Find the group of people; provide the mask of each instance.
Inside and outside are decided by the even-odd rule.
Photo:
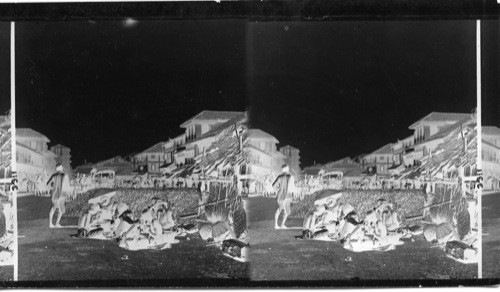
[[[138,219],[134,218],[133,214],[128,205],[124,203],[111,203],[111,198],[115,192],[113,192],[91,200],[89,201],[90,206],[88,211],[83,213],[79,219],[77,236],[81,237],[97,239],[116,239],[120,247],[130,250],[151,249],[159,249],[170,248],[171,245],[179,242],[175,237],[186,233],[186,229],[178,228],[175,211],[168,202],[163,201],[157,198],[153,198],[152,202],[141,214]],[[195,232],[193,229],[188,231]]]
[[[116,240],[120,247],[130,250],[155,249],[161,249],[170,248],[172,244],[180,242],[176,237],[182,237],[188,234],[199,233],[202,239],[220,245],[224,253],[237,260],[242,261],[246,260],[247,244],[236,239],[233,228],[233,222],[231,214],[227,213],[225,217],[213,224],[209,215],[206,211],[206,205],[210,205],[208,201],[208,185],[201,183],[199,189],[201,194],[197,217],[202,219],[205,214],[205,223],[193,224],[178,224],[177,219],[177,212],[173,205],[157,198],[153,198],[151,204],[136,218],[127,204],[112,199],[116,192],[111,192],[89,200],[89,207],[80,217],[78,223],[78,232],[72,237],[108,240]],[[46,185],[52,186],[51,199],[53,204],[49,216],[49,224],[51,228],[61,227],[60,222],[62,216],[65,212],[65,204],[70,192],[69,179],[60,163]],[[53,217],[57,213],[55,225],[53,223]]]
[[[358,214],[350,204],[337,203],[338,194],[329,200],[320,200],[315,203],[315,210],[306,216],[303,226],[303,233],[301,237],[305,239],[328,240],[338,240],[347,249],[358,252],[377,249],[392,248],[396,245],[404,244],[400,240],[403,235],[399,230],[401,226],[401,221],[398,214],[394,209],[393,204],[383,199],[378,200],[373,208],[367,212],[365,217],[362,221]]]

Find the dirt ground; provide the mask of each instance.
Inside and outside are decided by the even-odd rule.
[[[160,251],[129,251],[119,248],[115,242],[71,238],[70,234],[75,233],[75,229],[49,229],[47,219],[51,201],[47,198],[25,197],[19,199],[19,280],[31,282],[27,285],[72,286],[196,286],[200,287],[223,286],[259,286],[259,281],[265,285],[285,285],[307,283],[311,285],[332,285],[372,279],[471,279],[477,276],[477,265],[464,265],[446,257],[443,252],[419,236],[392,251],[355,253],[345,250],[336,242],[309,241],[294,239],[300,233],[300,229],[274,230],[273,219],[276,204],[274,199],[257,197],[245,199],[249,218],[251,242],[251,266],[237,262],[222,255],[217,248],[207,246],[198,236],[192,236],[191,240],[182,241],[171,249]],[[500,278],[500,193],[483,196],[483,278]],[[12,267],[0,267],[0,281],[12,280]],[[67,217],[62,220],[62,225],[76,225],[77,217]],[[291,218],[286,225],[301,226],[302,218]],[[249,277],[256,282],[249,282]]]
[[[291,281],[367,280],[388,279],[400,280],[405,279],[472,279],[477,277],[477,264],[464,265],[447,257],[444,252],[426,241],[422,236],[415,237],[413,242],[409,239],[405,240],[405,245],[397,246],[395,250],[383,252],[378,251],[357,253],[346,250],[337,242],[312,241],[295,239],[295,235],[301,235],[301,229],[274,230],[274,212],[277,206],[274,198],[268,198],[256,197],[249,199],[249,213],[251,245],[251,279],[258,281],[274,281],[286,285]],[[289,218],[287,225],[291,227],[302,225],[303,218]]]
[[[13,281],[13,266],[0,266],[0,282],[5,281]]]
[[[500,192],[498,193],[490,194],[482,197],[482,212],[483,218],[482,222],[483,230],[483,278],[500,278],[500,204]]]
[[[154,285],[208,287],[216,285],[232,286],[244,284],[247,278],[248,264],[238,262],[225,256],[215,246],[209,246],[197,235],[190,235],[190,240],[182,239],[170,249],[162,250],[130,251],[120,248],[116,242],[87,239],[76,239],[69,235],[76,233],[76,228],[52,229],[48,228],[48,214],[51,204],[49,198],[29,196],[18,199],[19,245],[19,281],[65,281],[60,285],[67,286],[80,286],[95,285],[99,286],[118,285],[132,286],[137,285],[145,286]],[[77,225],[77,217],[63,217],[62,225]],[[91,282],[77,282],[80,280],[94,280]],[[149,280],[144,282],[134,280]]]

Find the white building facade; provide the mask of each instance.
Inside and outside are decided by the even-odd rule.
[[[19,190],[22,192],[29,191],[29,184],[38,181],[44,181],[49,178],[52,173],[55,172],[56,161],[57,155],[48,150],[48,144],[50,141],[46,136],[34,130],[27,128],[16,129],[16,143],[17,147],[16,158],[17,168],[19,183]]]
[[[500,130],[498,127],[486,126],[482,126],[482,163],[484,183],[483,184],[485,190],[500,190]]]

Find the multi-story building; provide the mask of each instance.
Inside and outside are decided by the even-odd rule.
[[[322,168],[326,174],[333,171],[338,171],[342,172],[343,178],[349,180],[359,180],[364,177],[364,170],[361,164],[357,162],[349,157],[344,157],[344,158],[331,162],[326,163]]]
[[[10,116],[0,115],[0,178],[6,178],[12,176],[11,170],[12,148],[11,132],[9,131],[10,127]]]
[[[280,148],[279,151],[280,152],[285,156],[284,161],[286,164],[290,166],[290,170],[292,175],[294,175],[296,179],[298,179],[301,173],[300,160],[300,150],[292,146],[288,145],[287,145]]]
[[[115,178],[130,178],[134,176],[135,170],[133,166],[133,162],[128,161],[121,156],[117,156],[101,161],[96,163],[92,164],[92,168],[89,175],[95,175],[99,176],[99,173],[113,173]],[[88,170],[89,163],[81,167],[84,172],[87,168]],[[79,169],[77,168],[75,171]]]
[[[50,141],[46,136],[36,131],[29,128],[18,128],[16,131],[16,143],[17,147],[16,156],[17,169],[19,180],[19,191],[27,191],[27,186],[29,181],[33,182],[39,179],[47,179],[55,170],[57,155],[48,150],[48,144]]]
[[[265,184],[266,180],[270,182],[281,173],[281,168],[284,163],[285,155],[277,150],[277,145],[279,142],[275,137],[270,134],[258,129],[248,129],[243,138],[243,142],[242,146],[243,150],[247,154],[248,162],[240,167],[240,177],[246,181],[246,188],[248,193],[259,193],[264,191]]]
[[[205,110],[196,115],[183,123],[182,123],[180,127],[185,129],[185,140],[184,149],[177,149],[175,156],[176,160],[181,161],[185,164],[193,164],[196,156],[202,153],[217,140],[217,135],[221,129],[224,129],[233,125],[238,121],[246,118],[246,112],[220,111],[213,111]]]
[[[162,173],[171,173],[185,166],[193,165],[195,162],[195,157],[205,152],[212,144],[218,140],[221,132],[229,127],[233,126],[238,122],[246,118],[246,112],[212,111],[205,110],[194,116],[183,123],[179,126],[186,131],[182,134],[170,139],[162,145],[165,160],[160,167]]]
[[[201,155],[205,155],[206,151],[217,142],[223,140],[226,135],[237,135],[238,129],[238,125],[244,124],[247,119],[247,112],[203,111],[180,125],[186,130],[183,134],[167,141],[162,146],[165,156],[165,160],[161,166],[162,172],[174,175],[183,169],[189,168],[196,163],[195,159]],[[285,156],[277,150],[276,144],[279,142],[274,136],[257,129],[246,130],[246,133],[240,137],[240,145],[247,155],[249,161],[240,167],[238,175],[249,192],[253,192],[259,189],[258,184],[262,187],[264,177],[276,177],[281,171],[281,166],[283,165]],[[298,165],[298,154],[297,156],[297,167]]]
[[[454,113],[432,112],[431,113],[409,126],[409,129],[414,130],[414,151],[411,155],[411,159],[406,160],[414,160],[414,165],[418,165],[421,158],[428,155],[435,150],[438,145],[442,143],[447,134],[461,126],[464,123],[471,119],[472,115],[464,113]]]
[[[365,168],[369,174],[385,175],[389,175],[389,169],[393,164],[393,155],[392,148],[393,144],[389,143],[371,153],[368,154],[363,157],[363,164]]]
[[[169,139],[168,141],[164,143],[162,147],[164,152],[165,163],[160,167],[164,169],[168,166],[170,170],[178,166],[184,165],[186,161],[184,155],[178,155],[176,160],[175,154],[178,152],[182,152],[183,149],[185,149],[185,145],[186,137],[184,133],[174,138]]]
[[[498,127],[490,126],[482,126],[482,163],[484,182],[484,188],[488,190],[500,190],[500,130]]]
[[[114,157],[104,160],[98,162],[93,164],[95,168],[96,167],[97,168],[113,164],[126,164],[131,163],[123,158],[124,157],[118,156],[114,156]]]
[[[414,136],[413,135],[398,141],[394,143],[393,144],[391,149],[393,154],[393,166],[396,167],[400,165],[402,165],[409,166],[407,160],[405,165],[404,161],[403,157],[404,159],[405,154],[410,153],[413,151],[414,140]]]
[[[281,172],[281,167],[284,163],[285,156],[277,150],[277,145],[279,142],[275,137],[259,129],[249,129],[244,136],[243,148],[248,154],[249,162],[242,170],[241,174],[251,174],[260,177],[268,175],[279,175]]]
[[[160,167],[166,163],[164,146],[165,142],[160,142],[139,153],[134,156],[134,162],[138,167],[142,167],[144,171],[153,176],[161,174]]]
[[[72,175],[71,158],[71,149],[68,147],[59,144],[50,147],[51,152],[52,152],[57,155],[56,159],[56,163],[60,163],[68,174]]]

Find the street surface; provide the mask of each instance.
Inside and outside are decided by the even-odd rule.
[[[442,250],[434,247],[421,236],[416,237],[414,243],[407,239],[404,245],[396,246],[396,250],[383,252],[375,251],[357,253],[346,250],[337,242],[330,242],[295,239],[295,235],[301,235],[301,229],[274,230],[274,213],[277,206],[275,199],[269,198],[256,197],[248,199],[251,243],[251,280],[282,281],[292,280],[299,281],[338,280],[413,279],[471,279],[477,277],[477,264],[464,265],[448,258]],[[303,218],[292,218],[286,223],[290,227],[302,225]]]
[[[491,194],[482,197],[482,215],[483,219],[482,223],[483,229],[483,278],[500,278],[500,192]]]
[[[116,242],[73,238],[69,235],[76,233],[76,228],[52,229],[48,228],[48,215],[51,205],[50,198],[28,196],[18,199],[19,243],[20,254],[19,259],[19,279],[26,281],[68,280],[72,281],[85,280],[107,280],[98,284],[105,285],[112,280],[156,280],[145,283],[154,285],[169,284],[193,286],[233,285],[242,285],[247,275],[248,264],[236,261],[223,255],[219,249],[213,246],[209,246],[196,234],[190,235],[190,240],[182,239],[170,249],[156,250],[130,251],[120,248]],[[78,217],[63,217],[60,225],[77,225]],[[129,286],[129,282],[118,282]],[[73,281],[67,285],[75,285]]]

